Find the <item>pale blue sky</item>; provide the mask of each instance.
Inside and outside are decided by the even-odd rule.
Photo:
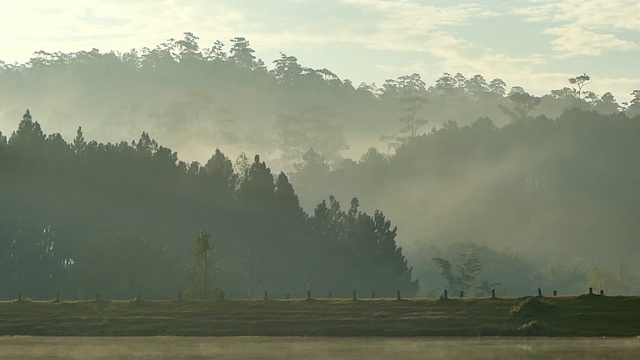
[[[20,0],[9,0],[0,16],[0,60],[7,62],[26,61],[35,50],[70,52],[98,47],[102,51],[114,50],[125,51],[134,47],[152,46],[190,30],[200,37],[202,46],[207,46],[218,39],[227,44],[229,39],[236,36],[245,36],[261,58],[269,65],[281,52],[298,57],[301,64],[316,68],[327,68],[357,84],[363,82],[380,84],[386,79],[417,72],[430,84],[444,72],[461,72],[469,77],[479,72],[488,79],[500,77],[510,85],[519,85],[538,95],[568,85],[567,77],[588,73],[594,79],[589,89],[599,94],[610,90],[621,101],[628,100],[632,90],[640,88],[640,0],[517,0],[513,1],[489,0],[480,2],[432,0],[118,0]]]

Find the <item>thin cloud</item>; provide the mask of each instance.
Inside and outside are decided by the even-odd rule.
[[[0,14],[0,37],[4,46],[0,53],[0,59],[7,56],[12,60],[25,61],[32,52],[37,50],[60,51],[75,51],[98,46],[103,50],[127,50],[134,47],[150,46],[180,35],[184,31],[199,32],[213,37],[217,34],[229,38],[239,35],[234,29],[243,25],[243,14],[230,6],[201,1],[183,2],[166,0],[150,1],[145,0],[127,1],[117,0],[113,1],[97,0],[83,2],[64,0],[57,1],[54,6],[48,1],[38,0],[12,4],[7,11]],[[213,42],[215,39],[206,38],[205,43]]]
[[[614,28],[634,30],[640,30],[640,18],[634,15],[640,11],[640,3],[635,0],[609,0],[605,1],[593,0],[562,0],[560,1],[534,1],[537,5],[514,10],[515,13],[525,15],[527,21],[540,22],[558,22],[573,23],[581,26],[593,28]]]
[[[639,49],[638,41],[621,38],[617,31],[622,30],[635,32],[640,30],[640,16],[634,16],[640,12],[640,3],[636,0],[564,0],[562,1],[536,1],[534,6],[515,9],[513,13],[525,16],[523,21],[549,23],[558,25],[549,27],[545,32],[556,37],[551,43],[554,50],[560,52],[562,57],[572,57],[585,55],[596,56],[613,51],[633,51]]]
[[[639,49],[638,44],[633,42],[619,39],[614,34],[606,34],[598,33],[576,26],[565,26],[548,29],[544,33],[556,35],[556,39],[552,41],[553,49],[562,53],[561,58],[567,58],[585,55],[596,56],[612,51],[630,51]]]
[[[466,24],[473,18],[497,16],[496,13],[482,6],[475,4],[464,4],[446,7],[439,7],[420,4],[411,1],[365,0],[345,0],[346,3],[359,4],[366,7],[369,11],[376,12],[382,21],[380,24],[382,30],[402,31],[409,34],[418,33],[422,31],[438,28],[445,25],[462,25]]]
[[[403,74],[424,73],[425,69],[428,68],[428,64],[422,61],[416,61],[406,65],[401,66],[395,65],[386,65],[382,64],[374,65],[374,68],[384,73],[389,74],[395,74],[392,77],[396,74]]]
[[[484,18],[498,15],[488,9],[476,4],[467,4],[445,7],[438,7],[420,4],[411,1],[365,0],[344,0],[346,4],[358,5],[361,9],[359,19],[370,23],[375,30],[362,40],[367,47],[395,51],[415,51],[428,52],[434,36],[438,37],[440,41],[448,36],[443,36],[444,32],[443,28],[449,26],[466,26],[475,18]]]

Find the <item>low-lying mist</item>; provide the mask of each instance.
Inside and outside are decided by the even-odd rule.
[[[640,274],[634,263],[640,227],[634,217],[640,203],[637,135],[640,129],[640,91],[629,104],[618,104],[613,95],[584,91],[566,87],[538,97],[515,85],[509,90],[501,79],[485,80],[481,75],[443,74],[435,84],[426,85],[417,73],[388,80],[383,84],[354,84],[327,69],[310,69],[298,63],[296,57],[284,54],[269,65],[254,57],[248,40],[234,37],[228,49],[220,42],[209,48],[201,47],[193,34],[185,33],[184,39],[126,53],[91,51],[64,54],[38,51],[28,63],[0,66],[0,129],[8,138],[28,107],[48,133],[60,133],[65,140],[73,139],[81,126],[85,138],[116,146],[122,141],[134,145],[144,131],[159,144],[178,153],[171,159],[182,172],[203,168],[220,148],[241,178],[256,153],[271,168],[273,177],[281,171],[288,175],[302,206],[309,214],[332,194],[345,206],[355,196],[369,215],[379,208],[397,227],[397,240],[420,282],[420,294],[434,294],[447,285],[432,258],[441,257],[457,262],[466,249],[477,249],[483,268],[477,279],[500,284],[508,294],[522,294],[541,286],[564,286],[560,291],[579,291],[591,283],[606,283],[605,276]],[[615,289],[621,292],[634,292],[635,283],[629,280]],[[171,236],[187,235],[186,224]],[[250,273],[234,274],[249,283]],[[193,221],[193,226],[204,226],[206,222]],[[260,286],[252,284],[252,296]]]

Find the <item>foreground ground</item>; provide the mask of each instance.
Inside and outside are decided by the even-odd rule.
[[[368,360],[481,359],[491,360],[498,359],[577,359],[581,360],[598,359],[640,359],[640,339],[632,338],[500,337],[415,337],[409,338],[367,337],[165,337],[0,337],[0,357],[4,360],[109,360],[113,359],[182,360],[206,359],[225,360],[299,359],[310,360],[349,360],[364,359]]]
[[[83,336],[269,336],[547,336],[640,336],[640,297],[613,297],[594,295],[582,295],[575,297],[557,297],[434,299],[391,300],[387,299],[348,300],[344,299],[285,300],[149,301],[80,301],[58,302],[20,301],[0,302],[0,335]]]

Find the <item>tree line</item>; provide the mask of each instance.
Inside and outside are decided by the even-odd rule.
[[[25,64],[0,64],[0,105],[12,127],[30,101],[36,104],[47,125],[72,135],[80,122],[84,127],[68,145],[59,134],[36,136],[53,145],[25,147],[28,154],[43,152],[58,159],[22,170],[36,177],[22,184],[17,174],[10,181],[23,187],[20,193],[5,195],[16,210],[42,212],[38,200],[74,203],[79,226],[58,225],[72,220],[61,211],[59,223],[38,220],[31,232],[38,233],[48,224],[53,224],[45,234],[57,244],[73,238],[87,259],[107,251],[106,238],[168,256],[163,269],[188,267],[194,237],[203,230],[211,233],[216,253],[239,253],[246,263],[223,263],[229,259],[220,256],[220,277],[222,282],[253,284],[241,289],[243,296],[260,292],[260,255],[249,251],[249,241],[231,239],[253,237],[239,213],[250,204],[240,187],[249,170],[266,160],[274,168],[293,171],[288,176],[304,209],[306,230],[296,230],[322,238],[311,228],[319,202],[330,209],[354,196],[361,200],[333,211],[342,232],[349,232],[352,204],[375,219],[375,208],[383,208],[401,229],[397,236],[421,280],[423,294],[441,286],[441,273],[431,258],[456,259],[456,244],[477,243],[502,271],[483,261],[483,281],[502,282],[509,293],[519,293],[563,277],[581,285],[588,272],[583,265],[578,272],[571,264],[601,262],[610,268],[619,256],[629,262],[638,228],[630,215],[635,212],[636,148],[635,138],[640,110],[640,90],[633,91],[630,103],[620,103],[612,93],[596,94],[590,91],[591,76],[584,74],[569,78],[566,86],[538,97],[519,86],[508,86],[503,80],[445,72],[431,85],[418,74],[404,75],[380,84],[354,84],[327,69],[311,69],[299,63],[296,57],[285,53],[271,63],[256,58],[248,40],[240,37],[204,47],[192,32],[179,39],[171,39],[154,47],[124,52],[91,50],[71,53],[37,51]],[[26,184],[37,190],[65,182],[62,173],[76,177],[81,190],[100,184],[102,195],[75,196],[73,191],[32,195]],[[233,163],[225,154],[202,160],[199,154],[210,154],[218,146],[227,154],[260,153],[259,160],[241,156]],[[180,162],[170,147],[199,160],[204,164]],[[345,158],[345,151],[373,146],[358,159]],[[66,164],[51,171],[45,183],[37,177],[54,164]],[[11,219],[27,229],[33,216]],[[274,190],[265,185],[262,193],[276,193],[278,176],[272,174]],[[217,166],[226,176],[211,177],[210,167]],[[79,268],[77,254],[64,265]],[[82,237],[91,237],[92,249],[83,247]],[[82,131],[101,141],[84,142]],[[169,147],[160,146],[143,129],[152,129],[155,139]],[[70,162],[66,146],[71,146],[76,160]],[[140,259],[140,272],[149,268],[147,261]],[[6,136],[3,149],[17,142]],[[257,219],[262,215],[254,209],[246,213]],[[110,142],[118,139],[136,137],[136,141]],[[261,226],[276,234],[269,221]],[[531,267],[523,258],[539,262]],[[139,280],[128,279],[134,289]],[[182,276],[171,284],[185,283]],[[216,191],[206,184],[214,180]],[[126,180],[128,187],[114,185]],[[354,234],[340,238],[355,240]],[[578,259],[598,255],[598,259]]]
[[[381,211],[366,214],[359,209],[359,201],[354,197],[347,210],[333,197],[319,203],[311,215],[303,211],[293,187],[284,173],[274,174],[257,154],[251,161],[243,155],[234,163],[218,149],[204,165],[197,162],[185,163],[170,149],[159,144],[144,131],[138,141],[109,143],[85,140],[82,128],[78,128],[76,136],[69,144],[57,133],[46,135],[27,110],[17,129],[10,136],[0,135],[0,298],[12,298],[19,294],[35,298],[51,298],[57,291],[71,298],[94,298],[97,292],[104,298],[131,298],[141,294],[147,298],[174,298],[188,287],[188,271],[197,252],[210,245],[213,255],[210,276],[230,297],[257,298],[265,289],[274,294],[302,295],[308,290],[346,296],[353,290],[393,295],[398,288],[408,297],[417,293],[418,286],[401,248],[395,243],[396,229]],[[211,236],[205,240],[194,250],[194,239],[201,231]]]
[[[640,228],[632,214],[637,213],[640,196],[637,185],[640,180],[639,153],[640,115],[631,118],[622,113],[607,115],[575,108],[564,112],[556,119],[531,115],[498,128],[490,118],[483,117],[466,126],[453,121],[446,122],[442,127],[406,140],[391,156],[372,147],[358,161],[346,160],[334,169],[321,154],[310,149],[297,164],[290,178],[300,192],[302,205],[306,206],[330,192],[341,198],[347,193],[354,194],[365,204],[374,208],[384,205],[387,214],[396,220],[401,232],[399,236],[419,277],[425,295],[446,285],[440,280],[442,271],[431,259],[436,258],[452,261],[462,255],[462,250],[453,250],[447,255],[447,248],[456,244],[474,244],[485,248],[483,256],[493,261],[483,261],[483,276],[475,279],[502,283],[508,294],[527,294],[527,289],[550,288],[552,283],[564,289],[584,289],[588,278],[609,278],[598,282],[627,293],[637,292],[627,277],[639,271],[625,264],[633,264]],[[452,277],[448,272],[449,282],[466,289],[473,289],[478,286]],[[603,273],[620,273],[617,281],[615,276]]]
[[[567,79],[567,86],[540,96],[530,94],[522,86],[509,86],[500,78],[486,79],[480,74],[444,73],[432,84],[427,84],[420,74],[407,74],[380,84],[354,83],[325,68],[315,69],[303,65],[292,54],[284,54],[269,63],[257,58],[249,40],[243,36],[203,46],[196,35],[187,31],[182,38],[170,39],[158,45],[124,52],[92,50],[67,53],[36,51],[30,60],[21,64],[0,64],[0,109],[5,111],[5,125],[12,124],[26,106],[32,106],[49,119],[59,132],[71,135],[80,122],[86,131],[102,141],[115,141],[122,138],[133,139],[144,130],[150,131],[163,143],[196,159],[212,142],[235,152],[258,153],[279,167],[290,169],[311,146],[334,165],[338,165],[348,149],[385,143],[391,151],[405,139],[426,133],[450,120],[464,126],[473,123],[478,117],[490,117],[498,127],[531,116],[555,118],[568,109],[594,110],[605,115],[623,112],[632,117],[640,114],[640,90],[633,91],[630,103],[620,103],[611,92],[597,94],[589,90],[590,78],[586,73]]]

